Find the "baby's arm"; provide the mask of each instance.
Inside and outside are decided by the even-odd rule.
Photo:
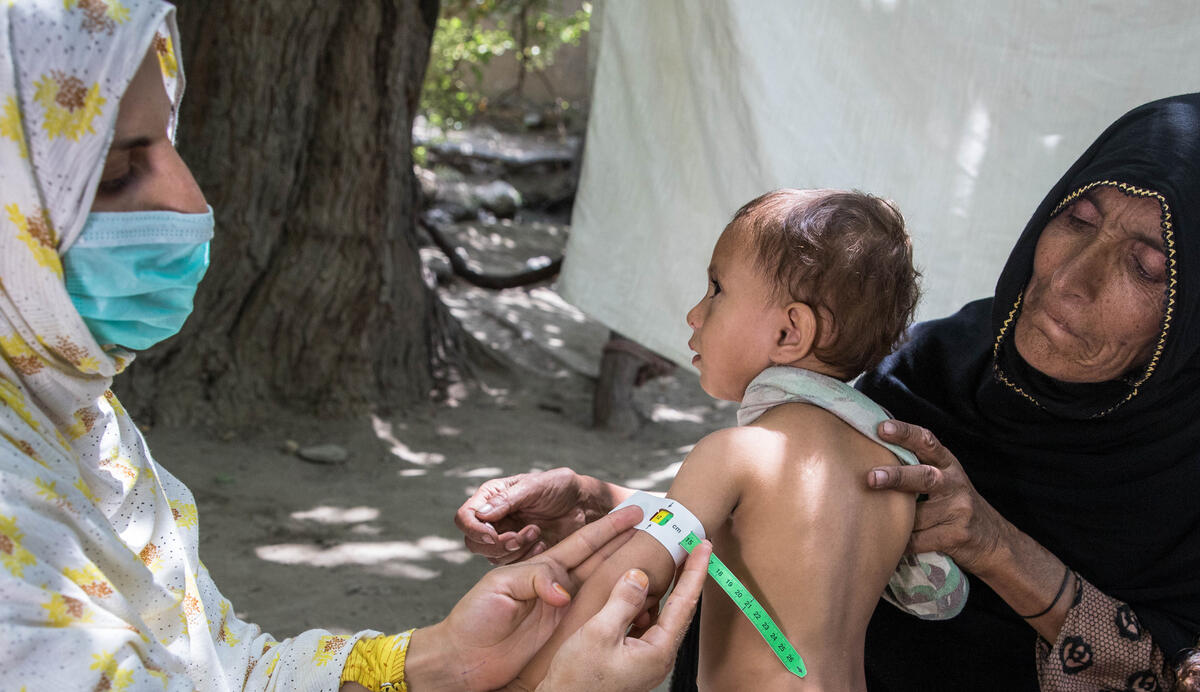
[[[751,439],[775,434],[756,428],[732,428],[716,432],[702,439],[686,458],[667,495],[678,501],[691,511],[709,532],[724,523],[738,502],[744,470],[750,460]],[[649,576],[648,602],[654,602],[666,592],[675,574],[674,561],[664,547],[645,532],[637,531],[633,537],[588,579],[573,600],[568,613],[548,642],[520,674],[519,681],[524,687],[533,688],[542,680],[555,654],[564,641],[604,606],[615,583],[632,567],[641,568]]]

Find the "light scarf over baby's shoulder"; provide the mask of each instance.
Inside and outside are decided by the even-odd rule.
[[[818,373],[794,367],[776,366],[764,370],[748,386],[738,413],[738,425],[750,424],[771,408],[785,403],[804,402],[818,406],[832,413],[862,434],[893,452],[904,464],[913,465],[919,462],[910,451],[881,440],[875,431],[878,424],[891,418],[884,409],[857,390],[841,381]],[[968,597],[969,583],[965,575],[949,556],[935,551],[917,554],[904,554],[883,595],[886,600],[903,610],[922,619],[941,620],[952,618],[961,611]]]

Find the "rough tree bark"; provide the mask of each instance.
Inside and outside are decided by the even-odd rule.
[[[422,281],[415,234],[416,188],[411,161],[411,129],[438,9],[438,0],[182,0],[178,11],[187,88],[179,127],[178,146],[216,212],[217,226],[209,271],[198,293],[195,312],[180,335],[142,355],[118,384],[128,405],[152,421],[244,420],[266,401],[326,415],[401,405],[429,396],[437,360],[444,355],[444,312]]]

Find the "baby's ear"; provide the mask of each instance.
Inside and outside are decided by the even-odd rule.
[[[793,302],[783,307],[783,314],[778,338],[771,355],[772,362],[778,364],[791,364],[808,356],[813,348],[817,330],[817,316],[812,307],[804,302]]]

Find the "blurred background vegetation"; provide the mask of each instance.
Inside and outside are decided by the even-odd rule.
[[[593,11],[592,2],[576,0],[443,0],[437,23],[421,97],[420,112],[430,126],[442,130],[458,130],[483,118],[496,124],[535,129],[545,126],[560,126],[569,129],[581,128],[586,115],[586,48],[582,46],[590,29]]]

